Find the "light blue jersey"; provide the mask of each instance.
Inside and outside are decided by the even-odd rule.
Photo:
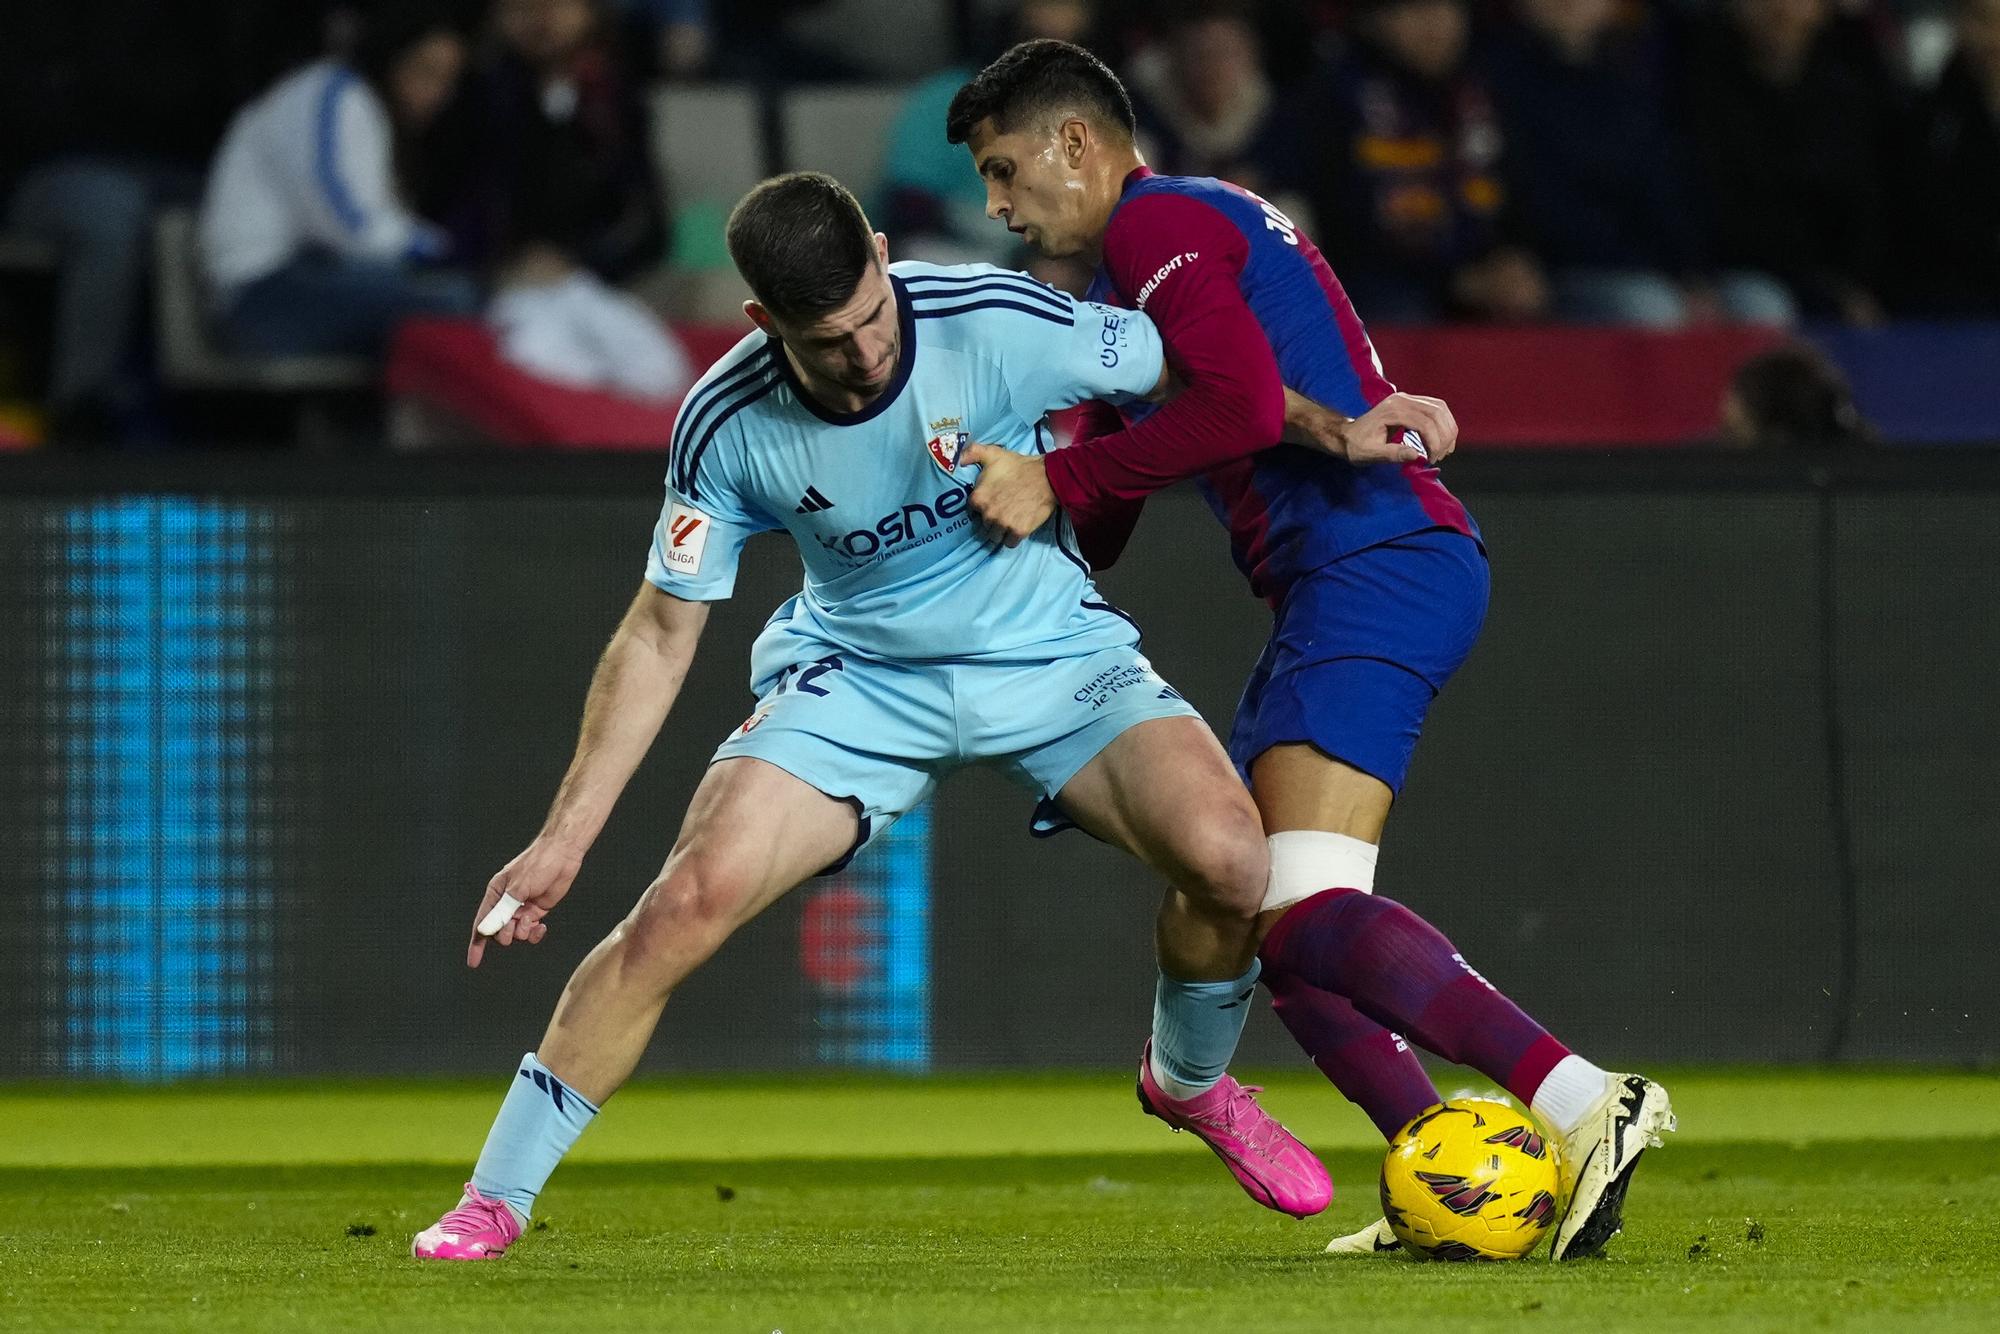
[[[963,764],[986,763],[1042,795],[1041,828],[1061,826],[1052,802],[1071,778],[1126,730],[1146,721],[1195,713],[1137,651],[1138,629],[1096,592],[1062,515],[1013,549],[983,533],[968,504],[977,469],[957,464],[961,447],[975,441],[1033,454],[1049,446],[1044,414],[1088,399],[1140,397],[1157,384],[1163,365],[1160,337],[1144,315],[1076,301],[1023,275],[995,268],[899,263],[890,267],[901,324],[901,357],[893,382],[862,412],[836,414],[802,391],[778,341],[756,333],[723,358],[687,397],[675,429],[665,505],[655,532],[646,578],[665,592],[690,600],[719,600],[732,592],[741,548],[751,533],[784,528],[805,561],[805,588],[776,611],[753,648],[751,682],[759,703],[714,755],[762,759],[858,809],[861,846],[922,800],[941,777]]]
[[[1136,632],[1096,593],[1062,516],[1012,550],[987,539],[967,503],[976,468],[955,466],[962,445],[980,441],[1030,455],[1047,447],[1046,413],[1092,399],[1131,400],[1152,390],[1163,367],[1160,337],[1143,314],[1075,300],[1023,275],[987,266],[945,266],[900,261],[890,268],[901,320],[901,357],[895,378],[875,401],[853,415],[833,412],[802,391],[777,339],[754,332],[717,363],[688,395],[675,426],[665,505],[655,532],[646,577],[663,591],[690,600],[720,600],[732,592],[742,545],[755,532],[784,528],[794,537],[805,564],[805,588],[779,615],[792,634],[814,637],[834,648],[901,662],[1037,659],[1136,642]]]

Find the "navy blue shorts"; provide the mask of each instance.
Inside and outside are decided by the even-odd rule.
[[[1247,783],[1252,762],[1266,750],[1279,744],[1306,743],[1400,791],[1432,700],[1470,653],[1487,611],[1490,581],[1486,556],[1474,537],[1437,528],[1357,551],[1309,573],[1291,587],[1278,607],[1273,635],[1246,685],[1230,738],[1230,756]]]

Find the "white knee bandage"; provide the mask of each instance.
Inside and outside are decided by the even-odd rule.
[[[1349,888],[1372,894],[1378,851],[1376,845],[1349,836],[1316,830],[1284,831],[1267,837],[1272,870],[1263,907],[1266,911],[1287,906],[1331,888]]]

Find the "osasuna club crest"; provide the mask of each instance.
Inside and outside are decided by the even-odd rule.
[[[954,473],[962,450],[969,441],[968,433],[961,429],[962,421],[959,417],[947,417],[929,423],[930,436],[926,443],[928,451],[936,464],[949,475]]]

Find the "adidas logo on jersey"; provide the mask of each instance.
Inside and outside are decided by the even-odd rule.
[[[794,511],[799,514],[812,514],[833,508],[835,504],[815,488],[810,485]]]

